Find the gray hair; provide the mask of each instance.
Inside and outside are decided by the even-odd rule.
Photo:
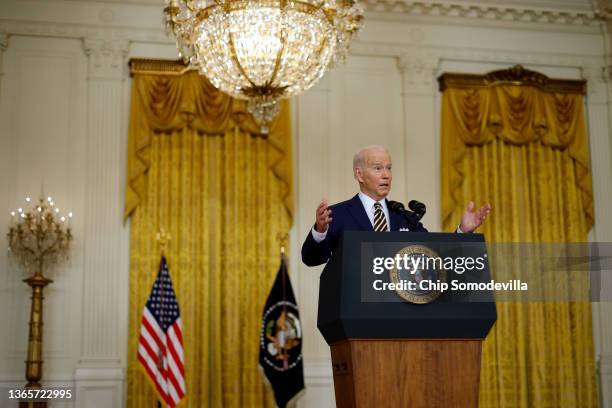
[[[362,168],[365,166],[366,152],[372,150],[382,150],[389,154],[388,150],[385,146],[379,145],[372,145],[365,147],[360,150],[354,155],[353,162],[353,169],[358,168]]]
[[[357,168],[362,169],[365,167],[366,155],[367,152],[373,150],[381,150],[385,152],[390,155],[389,151],[385,146],[379,145],[371,145],[365,147],[361,149],[354,155],[353,162],[353,168],[354,178],[357,179]]]

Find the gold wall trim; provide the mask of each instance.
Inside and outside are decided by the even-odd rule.
[[[538,72],[525,69],[522,65],[516,65],[511,68],[502,70],[493,71],[483,75],[471,74],[445,73],[438,77],[439,88],[440,92],[444,92],[448,88],[462,88],[485,87],[497,85],[514,85],[533,86],[538,88],[545,92],[552,93],[586,94],[586,80],[580,80],[552,79]]]
[[[146,58],[133,58],[129,60],[130,76],[134,76],[136,74],[161,75],[181,75],[190,70],[186,64],[181,60],[148,59]]]

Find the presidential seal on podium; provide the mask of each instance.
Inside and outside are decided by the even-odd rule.
[[[426,246],[415,244],[403,248],[397,252],[395,258],[396,260],[395,265],[390,271],[390,281],[396,284],[396,293],[402,298],[410,303],[421,304],[431,303],[440,296],[441,292],[440,287],[440,283],[446,283],[446,272],[443,266],[443,261],[437,253]]]

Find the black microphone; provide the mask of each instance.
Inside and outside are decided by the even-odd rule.
[[[416,229],[420,218],[419,215],[412,211],[405,209],[404,205],[400,202],[388,200],[388,206],[389,210],[401,215],[405,218],[408,224],[408,228],[411,232]]]
[[[412,212],[405,209],[404,205],[400,202],[389,200],[388,201],[388,208],[392,211],[399,214],[406,215],[404,214],[412,215]]]
[[[417,220],[419,220],[424,216],[426,212],[426,208],[425,204],[420,202],[416,200],[412,200],[408,203],[408,207],[416,214]]]

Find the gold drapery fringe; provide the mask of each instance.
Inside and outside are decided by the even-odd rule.
[[[447,87],[443,96],[442,121],[442,185],[443,229],[452,231],[458,223],[468,200],[493,203],[493,212],[481,228],[488,242],[584,242],[593,221],[593,204],[587,139],[584,120],[582,95],[573,94],[547,93],[536,87],[502,84],[485,87]],[[598,407],[591,307],[589,302],[552,302],[502,303],[498,304],[498,321],[484,344],[481,380],[480,407],[532,407],[557,408]]]
[[[155,237],[161,227],[172,236],[165,251],[181,311],[184,338],[187,397],[182,407],[274,407],[274,401],[258,368],[259,335],[261,312],[278,268],[280,247],[276,237],[287,233],[291,224],[291,141],[288,103],[266,137],[256,133],[257,127],[245,117],[241,104],[218,93],[193,72],[181,76],[135,76],[130,131],[130,151],[126,216],[131,216],[129,324],[127,406],[131,408],[156,407],[155,392],[136,359],[141,315],[159,266],[160,253]]]
[[[133,76],[130,123],[128,138],[127,179],[125,199],[124,219],[128,218],[141,202],[146,186],[146,177],[151,165],[150,150],[153,133],[175,131],[188,128],[202,134],[212,135],[224,133],[236,126],[243,132],[264,137],[272,149],[267,165],[273,170],[274,174],[283,184],[282,199],[289,216],[293,216],[293,186],[290,136],[291,132],[289,102],[283,102],[281,112],[270,125],[270,132],[266,135],[259,135],[259,127],[246,110],[246,102],[232,98],[218,90],[203,77],[192,71],[181,73],[171,69],[180,64],[169,61],[158,61],[152,60],[146,67],[154,73],[148,75],[144,69]],[[169,75],[160,75],[164,70],[169,70]]]

